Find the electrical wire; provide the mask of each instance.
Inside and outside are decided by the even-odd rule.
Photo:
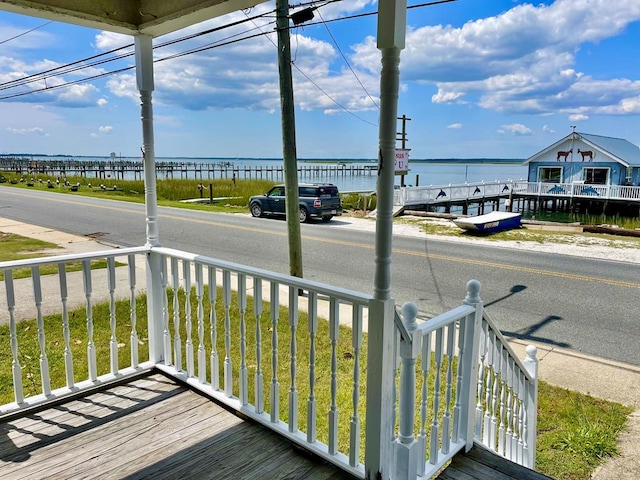
[[[0,41],[0,45],[6,43],[10,41],[18,38],[41,28],[52,23],[53,23],[53,21],[49,21],[42,24],[40,25],[31,29],[9,38],[2,41]]]
[[[379,106],[363,84],[349,62],[326,23],[325,24],[324,19],[318,10],[318,15],[319,15],[327,31],[333,42],[343,59],[345,63],[348,67],[357,81],[368,97],[375,106],[379,111]]]

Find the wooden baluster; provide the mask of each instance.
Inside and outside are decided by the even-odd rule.
[[[191,377],[194,376],[195,367],[194,366],[194,350],[192,338],[192,324],[191,293],[191,262],[184,260],[182,261],[183,277],[183,284],[185,299],[185,322],[186,334],[185,349],[187,368],[187,377]]]
[[[331,398],[331,403],[329,413],[329,429],[328,450],[330,454],[335,455],[338,449],[338,419],[339,413],[337,405],[337,389],[338,385],[337,376],[337,346],[339,330],[339,303],[334,297],[330,297],[330,316],[329,320],[330,324],[331,360],[330,388]]]
[[[210,332],[212,349],[210,357],[211,369],[211,377],[212,389],[215,391],[219,390],[219,358],[217,344],[217,314],[216,310],[217,292],[217,276],[215,267],[208,267],[209,288],[208,292],[210,307]]]
[[[230,398],[233,394],[233,373],[231,353],[231,328],[230,317],[231,295],[231,287],[230,270],[223,270],[223,300],[225,313],[224,326],[225,353],[223,378],[225,394]]]
[[[163,336],[164,354],[164,363],[169,366],[173,364],[172,355],[172,343],[168,304],[169,304],[167,288],[168,284],[167,271],[167,266],[166,257],[162,255],[161,262],[161,277],[162,299]],[[130,273],[130,280],[131,278],[132,262],[136,258],[132,255],[130,255],[129,263]],[[133,271],[135,276],[135,266],[133,266]],[[135,299],[134,295],[131,299]],[[132,294],[135,292],[132,289]]]
[[[107,270],[109,295],[110,329],[111,332],[109,346],[110,344],[110,367],[112,375],[117,375],[119,370],[118,365],[118,344],[116,336],[116,311],[115,290],[116,286],[115,269],[115,261],[113,257],[107,257]]]
[[[317,311],[317,305],[318,297],[316,292],[310,292],[308,299],[308,330],[310,339],[309,360],[309,395],[307,401],[307,442],[312,443],[316,441],[317,429],[317,403],[315,395],[316,371],[316,341],[318,324]]]
[[[482,319],[482,330],[480,333],[479,357],[477,387],[477,401],[475,415],[476,424],[475,425],[475,433],[474,438],[481,440],[482,438],[483,405],[482,404],[483,400],[485,376],[485,360],[487,348],[487,322]]]
[[[129,272],[129,319],[131,322],[131,333],[129,337],[129,342],[131,346],[131,366],[137,369],[140,359],[138,353],[138,315],[136,311],[136,257],[133,253],[128,256]],[[162,313],[165,332],[168,332],[169,314],[167,307],[167,264],[163,256],[162,261]],[[168,357],[169,365],[171,361],[171,339],[170,336],[168,342],[165,342],[164,357],[166,363]]]
[[[500,355],[501,361],[500,373],[501,381],[500,404],[500,426],[498,432],[498,453],[503,456],[505,456],[505,440],[506,430],[505,426],[508,422],[507,411],[507,392],[508,388],[507,379],[507,374],[508,350],[501,345]]]
[[[87,347],[88,369],[89,380],[93,381],[97,381],[97,370],[96,351],[93,336],[94,332],[92,300],[92,288],[91,267],[90,260],[83,260],[83,276],[84,290],[86,301],[86,310],[87,326],[88,340]]]
[[[64,353],[66,384],[68,389],[73,389],[74,385],[73,355],[70,344],[70,339],[69,316],[67,300],[68,300],[68,291],[66,271],[66,267],[65,263],[61,262],[58,265],[58,273],[62,307],[62,321],[63,337],[65,345]]]
[[[10,334],[10,342],[12,354],[12,375],[13,381],[14,399],[17,404],[23,403],[24,399],[22,376],[22,368],[19,362],[18,353],[17,327],[14,313],[15,307],[15,296],[13,280],[13,273],[11,269],[4,269],[7,304],[9,316]]]
[[[298,288],[290,285],[289,290],[289,325],[291,334],[290,343],[290,386],[288,398],[288,426],[289,432],[297,432],[298,428],[298,394],[296,382],[297,366],[297,339],[296,339],[298,320]]]
[[[202,264],[195,264],[196,286],[197,311],[198,327],[198,356],[198,378],[200,383],[203,384],[206,382],[206,354],[204,344],[204,312],[203,297],[204,293],[203,270]]]
[[[442,421],[442,450],[443,454],[448,454],[450,450],[451,432],[450,428],[451,420],[452,385],[453,383],[453,360],[454,344],[456,324],[451,322],[447,327],[447,370],[446,379],[445,402],[445,409]]]
[[[417,327],[416,317],[418,310],[415,304],[407,302],[402,307],[402,321],[409,335],[408,339],[401,339],[399,351],[401,360],[398,409],[399,413],[399,421],[398,436],[393,446],[394,458],[395,465],[393,470],[395,474],[394,478],[401,480],[415,478],[418,467],[418,459],[419,445],[416,441],[414,433],[415,415],[416,380],[416,361],[422,349],[422,337],[418,335],[413,335]]]
[[[426,464],[424,460],[427,455],[427,433],[426,429],[428,408],[428,378],[431,362],[431,332],[424,336],[422,344],[421,363],[421,374],[422,378],[421,397],[420,420],[420,431],[417,440],[419,444],[419,457],[417,473],[420,477],[424,476]]]
[[[524,380],[524,372],[523,375],[523,385],[522,418],[522,435],[521,439],[522,445],[522,455],[520,460],[520,464],[527,466],[529,456],[528,433],[528,419],[529,413],[526,400],[527,396],[527,392],[530,385],[528,381]]]
[[[351,467],[356,467],[359,463],[360,441],[360,421],[358,409],[360,394],[360,355],[362,346],[363,314],[363,309],[362,305],[353,305],[352,332],[352,344],[354,359],[352,402],[353,411],[350,426],[350,447],[349,451],[350,463]]]
[[[513,419],[514,411],[514,404],[513,385],[512,381],[513,375],[513,364],[511,358],[507,357],[507,382],[508,386],[507,407],[507,430],[506,434],[505,457],[509,459],[512,458],[512,453],[513,437],[514,433],[513,429],[514,423]]]
[[[245,319],[247,305],[246,284],[246,275],[239,272],[237,279],[237,292],[240,317],[240,361],[239,384],[239,398],[242,405],[248,405],[248,374],[246,362],[246,317]]]
[[[518,428],[517,463],[522,464],[523,462],[524,434],[525,402],[525,394],[524,373],[518,367],[517,372],[516,384],[518,389],[518,401],[519,405],[518,418]]]
[[[178,259],[172,256],[171,261],[172,280],[173,298],[173,313],[174,335],[174,366],[179,373],[182,369],[182,351],[180,331],[180,318],[179,289],[179,272]]]
[[[496,441],[495,440],[495,429],[496,419],[495,415],[494,390],[497,380],[495,373],[495,366],[497,359],[495,355],[496,334],[492,329],[489,333],[487,344],[487,378],[485,386],[485,395],[484,426],[483,439],[485,443],[491,450],[495,450]]]
[[[279,314],[279,284],[275,282],[271,282],[270,287],[270,314],[272,326],[271,350],[272,360],[272,378],[270,392],[270,407],[271,405],[270,419],[272,423],[277,423],[279,419],[279,392],[278,369],[278,331],[277,333]]]
[[[518,454],[518,444],[520,436],[520,425],[519,421],[520,415],[520,410],[521,406],[519,400],[518,375],[518,368],[514,360],[512,360],[513,382],[513,432],[511,450],[512,448],[511,459],[517,462]]]
[[[462,412],[462,401],[461,397],[463,377],[462,360],[465,353],[464,349],[465,327],[467,322],[461,321],[457,322],[458,330],[458,363],[456,375],[456,391],[455,402],[453,410],[453,423],[452,438],[457,442],[460,438],[460,419]]]
[[[494,400],[497,402],[497,409],[500,414],[495,417],[499,425],[497,429],[498,443],[496,451],[501,455],[504,455],[504,440],[505,430],[504,425],[506,414],[506,407],[505,403],[506,399],[506,378],[505,374],[506,366],[506,356],[509,353],[502,343],[502,341],[500,341],[497,346],[496,355],[498,368],[496,374],[498,386],[497,385],[498,390]]]
[[[431,429],[430,447],[430,462],[434,464],[438,461],[439,424],[438,423],[441,392],[440,394],[441,384],[441,370],[443,358],[443,328],[439,328],[436,332],[435,359],[436,365],[435,364],[436,372],[434,387],[433,412],[432,413],[433,417]]]
[[[46,353],[46,340],[44,328],[44,321],[42,313],[42,296],[41,281],[39,267],[32,267],[31,270],[34,298],[37,315],[37,322],[38,340],[40,352],[39,360],[41,377],[42,391],[45,396],[49,396],[51,393],[50,378],[48,360]]]
[[[488,445],[490,449],[496,451],[497,447],[496,443],[497,439],[498,417],[497,419],[498,409],[499,381],[499,377],[501,370],[501,354],[502,344],[496,339],[495,332],[492,332],[491,341],[491,347],[494,355],[493,368],[493,381],[491,405],[491,414],[489,443]]]
[[[255,394],[255,409],[258,414],[263,413],[264,409],[264,379],[262,369],[262,336],[261,321],[263,308],[262,301],[262,279],[254,277],[253,282],[254,298],[254,311],[256,323],[255,333],[256,343],[256,369],[254,382]]]

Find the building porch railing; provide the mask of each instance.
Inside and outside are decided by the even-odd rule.
[[[490,198],[507,198],[511,193],[523,196],[595,199],[640,201],[640,186],[606,185],[596,185],[579,182],[570,183],[530,182],[522,180],[509,180],[502,182],[482,182],[451,185],[435,185],[415,187],[402,187],[394,191],[394,206],[405,206],[467,201],[477,201]]]
[[[139,247],[0,263],[4,278],[0,292],[0,321],[8,324],[9,357],[13,383],[12,399],[0,407],[0,415],[17,414],[155,367],[268,427],[356,476],[364,477],[364,426],[367,349],[373,349],[366,337],[371,295],[162,247]],[[415,306],[407,303],[396,317],[396,384],[383,387],[393,389],[394,407],[389,413],[393,429],[387,433],[392,452],[389,469],[394,478],[430,477],[458,452],[478,442],[511,460],[529,467],[534,465],[537,390],[535,348],[529,347],[527,359],[521,363],[484,310],[477,281],[470,281],[462,306],[419,324]],[[71,331],[70,318],[76,308],[82,308],[83,332]],[[28,370],[23,364],[26,351],[38,358]],[[64,371],[62,385],[52,382],[52,371]],[[144,300],[148,318],[138,318],[138,308]],[[40,273],[50,264],[58,269],[55,274]],[[35,328],[24,328],[26,318],[35,318]],[[339,341],[346,336],[348,349]]]

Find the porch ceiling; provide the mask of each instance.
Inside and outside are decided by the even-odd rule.
[[[202,21],[263,3],[266,0],[90,0],[0,0],[0,10],[108,31],[131,35],[142,34],[157,37]]]

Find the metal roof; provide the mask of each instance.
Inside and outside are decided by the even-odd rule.
[[[553,144],[525,160],[522,164],[527,164],[546,154],[550,151],[571,140],[574,134],[573,140],[582,140],[593,148],[605,154],[613,160],[618,162],[625,166],[640,167],[640,149],[639,147],[624,139],[577,132],[574,132],[561,139]]]

